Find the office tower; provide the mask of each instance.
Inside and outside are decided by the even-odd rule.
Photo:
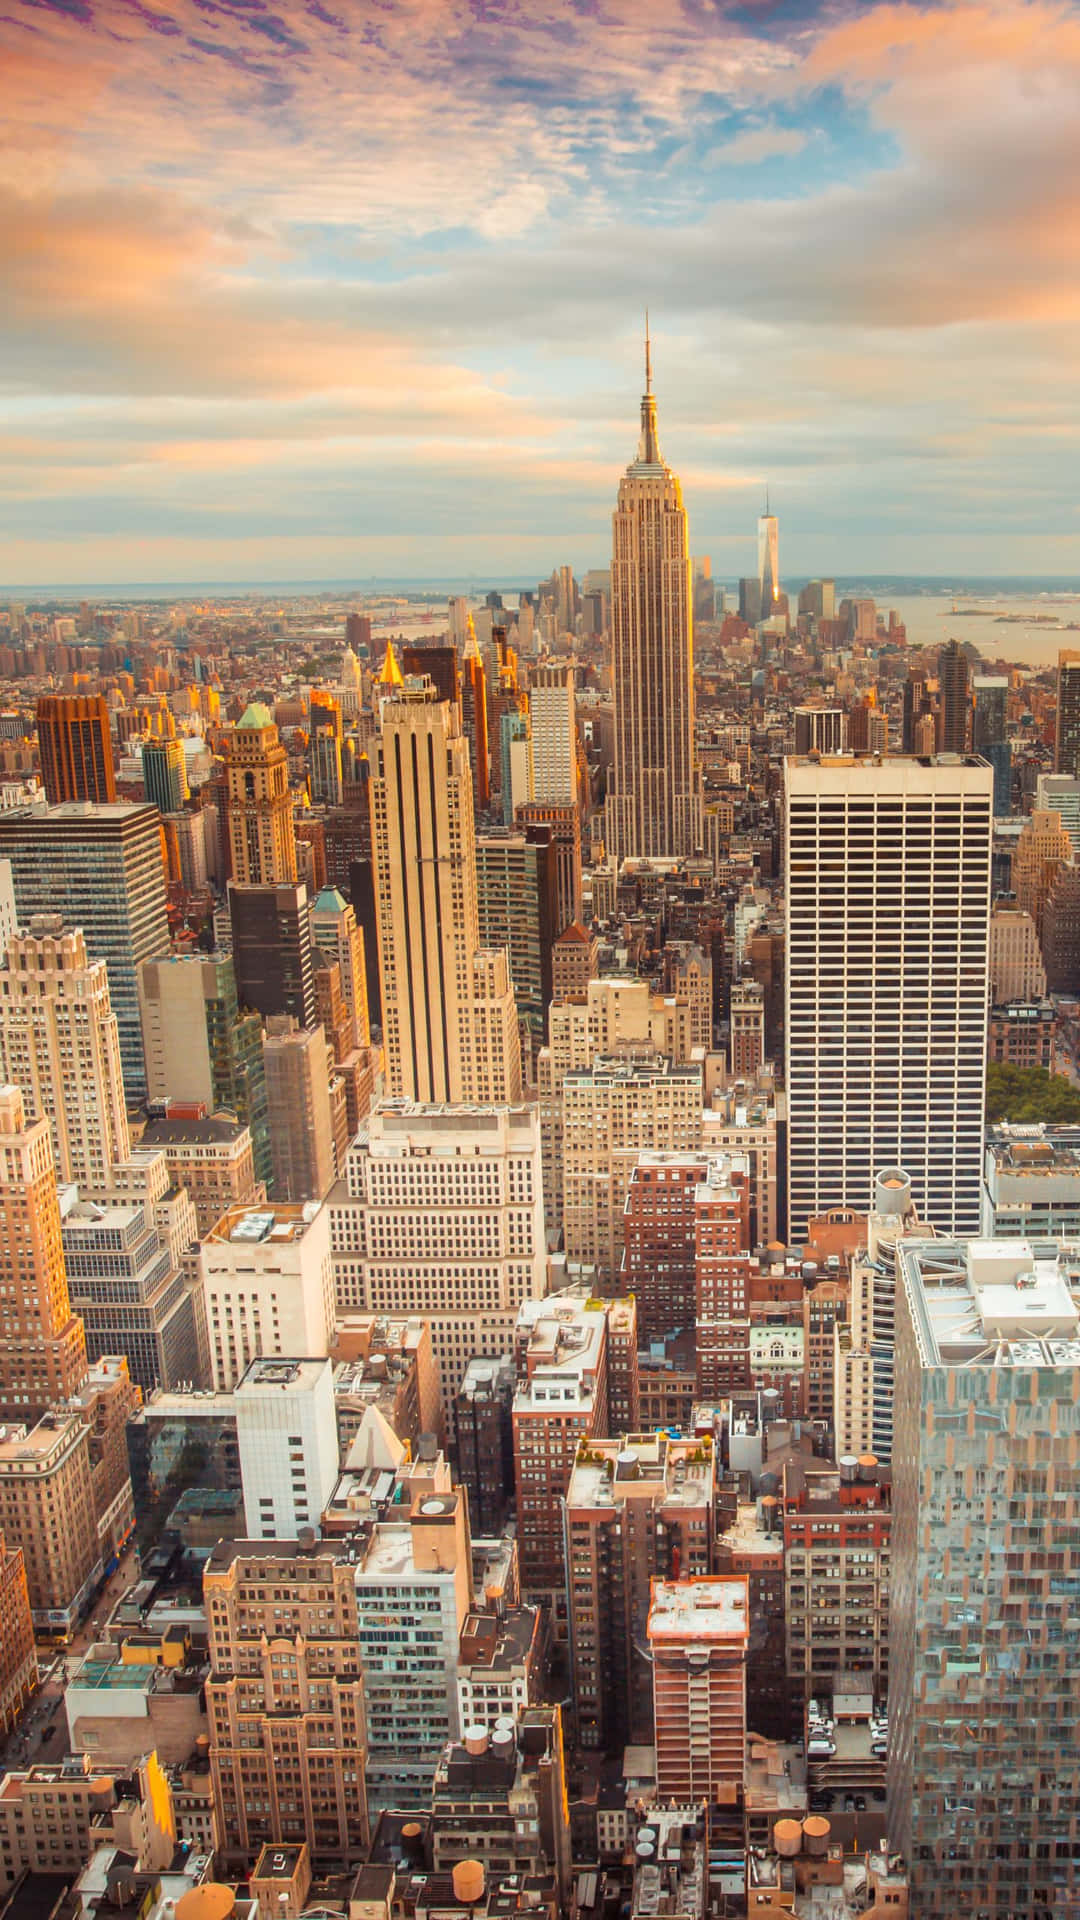
[[[646,1635],[652,1658],[657,1800],[661,1803],[674,1800],[679,1806],[721,1803],[732,1796],[744,1778],[746,1723],[746,1653],[749,1631],[748,1595],[746,1578],[700,1575],[688,1579],[654,1580]]]
[[[715,1475],[712,1439],[679,1440],[659,1431],[591,1439],[579,1445],[565,1498],[570,1658],[579,1745],[619,1753],[627,1743],[651,1744],[653,1736],[651,1675],[646,1638],[653,1579],[693,1578],[711,1572],[715,1533]]]
[[[552,947],[552,1000],[562,1003],[570,1001],[584,1003],[588,990],[589,982],[599,975],[599,942],[576,921],[571,921],[558,936]]]
[[[1064,649],[1058,653],[1057,697],[1054,771],[1074,777],[1080,777],[1080,650]]]
[[[920,719],[926,715],[932,713],[932,704],[924,671],[910,666],[903,688],[902,750],[906,755],[916,752],[915,729]]]
[[[535,668],[530,679],[529,701],[532,735],[533,799],[559,805],[576,805],[578,801],[578,744],[574,676],[573,667],[545,665]]]
[[[589,1067],[567,1073],[562,1081],[562,1174],[564,1243],[568,1260],[589,1268],[599,1289],[611,1289],[618,1275],[622,1256],[626,1196],[635,1165],[643,1151],[692,1151],[700,1148],[702,1136],[702,1072],[700,1066],[674,1065],[667,1057],[643,1059],[599,1058]]]
[[[751,1260],[749,1250],[749,1187],[743,1168],[734,1160],[717,1153],[709,1157],[705,1172],[694,1192],[693,1217],[695,1288],[695,1333],[698,1398],[712,1402],[750,1385],[751,1359]]]
[[[739,617],[746,625],[757,626],[763,617],[760,581],[753,577],[742,577],[738,581]]]
[[[224,1856],[232,1871],[247,1872],[262,1845],[306,1846],[316,1867],[355,1867],[367,1856],[368,1816],[365,1782],[367,1751],[364,1673],[356,1652],[358,1611],[353,1550],[341,1543],[248,1540],[219,1542],[206,1562],[203,1590],[209,1629],[211,1675],[206,1688],[214,1795],[222,1827]]]
[[[693,854],[701,841],[701,803],[694,749],[694,701],[691,595],[687,522],[679,481],[660,455],[648,340],[646,344],[646,390],[642,400],[639,452],[621,481],[613,524],[612,608],[615,733],[612,777],[607,808],[607,841],[618,861],[630,856],[667,857]]]
[[[545,1303],[526,1302],[519,1317],[514,1342],[518,1382],[512,1412],[521,1586],[526,1600],[549,1605],[555,1635],[564,1640],[567,1633],[566,1571],[563,1504],[581,1441],[608,1435],[608,1332],[606,1304],[582,1291],[561,1293]]]
[[[86,1373],[86,1346],[82,1322],[71,1312],[62,1246],[57,1184],[49,1126],[46,1119],[26,1120],[22,1093],[17,1086],[0,1087],[0,1224],[5,1252],[5,1306],[0,1338],[0,1419],[32,1423],[49,1407],[70,1398]],[[11,1528],[11,1538],[22,1539]]]
[[[226,1113],[198,1119],[175,1117],[152,1121],[144,1132],[141,1143],[144,1149],[164,1152],[171,1182],[189,1192],[196,1211],[198,1237],[203,1237],[231,1207],[252,1205],[265,1197],[265,1179],[262,1171],[257,1172],[252,1127]],[[261,1122],[265,1130],[266,1166],[269,1173],[269,1136],[264,1103]]]
[[[89,962],[81,929],[65,930],[60,915],[32,916],[28,931],[9,940],[0,977],[0,1079],[21,1088],[26,1118],[31,1121],[43,1115],[49,1120],[58,1179],[84,1187],[103,1186],[113,1163],[128,1156],[129,1143],[117,1020],[112,1010],[105,961]]]
[[[90,961],[105,961],[112,1008],[117,1017],[125,1094],[130,1099],[144,1097],[146,1084],[137,983],[140,962],[169,950],[169,937],[161,847],[161,821],[156,809],[145,805],[71,803],[39,812],[17,807],[0,816],[0,851],[11,859],[19,924],[24,927],[37,914],[60,915],[66,927],[81,928]]]
[[[36,714],[42,781],[50,807],[71,801],[116,802],[116,786],[108,706],[104,696],[43,695],[38,698]]]
[[[268,886],[297,880],[292,794],[289,787],[288,756],[270,712],[263,704],[251,703],[236,726],[225,735],[223,750],[227,800],[227,824],[232,880],[239,885]]]
[[[799,706],[794,709],[794,752],[799,755],[814,752],[833,755],[845,751],[848,717],[842,709],[810,706]]]
[[[317,946],[314,958],[317,1019],[326,1034],[331,1057],[329,1087],[335,1167],[341,1169],[349,1142],[370,1110],[374,1097],[377,1054],[371,1047],[359,1048],[354,1043],[355,1024],[341,992],[341,969],[337,962]]]
[[[424,685],[404,687],[383,701],[372,788],[373,834],[387,1092],[425,1101],[489,1100],[502,1105],[520,1098],[520,1055],[516,1014],[505,956],[480,950],[469,750],[454,710]]]
[[[1007,708],[1009,685],[1008,676],[991,676],[974,674],[971,678],[971,739],[972,751],[989,760],[995,771],[994,812],[996,817],[1007,816],[1011,809],[1011,753],[1007,737]],[[1050,800],[1038,800],[1040,806],[1054,805]]]
[[[305,1527],[317,1528],[338,1477],[339,1458],[332,1361],[328,1358],[260,1357],[251,1362],[235,1388],[237,1438],[244,1499],[244,1523],[250,1540],[296,1540]]]
[[[753,1078],[765,1062],[764,993],[758,981],[745,979],[732,984],[729,1003],[729,1063],[732,1076]]]
[[[307,1205],[268,1203],[262,1206],[232,1208],[200,1242],[199,1269],[213,1386],[217,1392],[233,1389],[252,1360],[261,1356],[300,1355],[319,1359],[329,1352],[334,1337],[335,1315],[328,1210]]]
[[[505,826],[513,821],[517,806],[529,803],[533,790],[532,742],[530,717],[527,711],[504,710],[500,716],[501,772],[500,780],[502,819]]]
[[[338,1315],[355,1312],[421,1314],[430,1324],[443,1404],[452,1425],[454,1399],[468,1363],[476,1355],[496,1357],[509,1350],[521,1302],[544,1297],[547,1284],[539,1126],[535,1108],[513,1107],[484,1112],[474,1108],[428,1107],[409,1102],[380,1102],[361,1128],[347,1155],[344,1184],[335,1189],[328,1204]]]
[[[1011,1915],[1064,1914],[1080,1895],[1073,1809],[1080,1782],[1070,1579],[1055,1556],[1080,1522],[1080,1440],[1074,1428],[1080,1330],[1070,1264],[1047,1260],[1028,1242],[908,1241],[898,1248],[888,1782],[888,1838],[909,1864],[913,1912],[940,1920],[963,1909],[1003,1920]]]
[[[370,617],[352,611],[346,617],[345,631],[347,649],[357,653],[370,651],[372,637],[372,622]]]
[[[1060,868],[1070,863],[1073,857],[1072,842],[1059,813],[1034,811],[1027,819],[1015,844],[1012,865],[1012,878],[1017,907],[1031,914],[1041,941],[1044,909]]]
[[[439,698],[460,708],[462,695],[461,678],[459,674],[457,648],[451,645],[433,645],[420,643],[405,646],[401,655],[404,677],[429,677],[435,687]]]
[[[1004,1004],[1013,1000],[1031,1001],[1043,998],[1047,990],[1047,978],[1035,923],[1030,913],[1020,909],[1007,899],[994,902],[990,920],[988,968],[991,1004]]]
[[[254,887],[230,884],[228,894],[236,988],[240,1005],[266,1016],[291,1015],[302,1028],[313,1024],[315,1016],[311,911],[305,882],[284,883]]]
[[[6,1739],[14,1730],[38,1685],[38,1670],[24,1556],[20,1546],[8,1547],[0,1530],[0,1735]]]
[[[484,948],[507,951],[520,1025],[527,1029],[533,1061],[546,1036],[547,1010],[552,1000],[552,953],[557,931],[557,853],[551,827],[544,825],[481,832],[476,838],[476,862],[479,939]]]
[[[189,1194],[172,1189],[165,1156],[139,1149],[128,1162],[112,1169],[110,1186],[67,1207],[62,1222],[62,1243],[71,1301],[83,1320],[88,1358],[92,1361],[122,1353],[128,1361],[132,1378],[144,1391],[200,1377],[199,1341],[194,1300],[182,1277],[181,1266],[197,1235],[197,1215]]]
[[[968,655],[961,643],[951,639],[939,651],[937,664],[941,707],[941,752],[964,754],[968,741],[969,688],[970,666]]]
[[[512,1408],[515,1388],[514,1361],[507,1355],[492,1359],[477,1357],[469,1362],[455,1398],[454,1416],[459,1479],[468,1496],[470,1523],[477,1535],[494,1537],[502,1532],[514,1495]]]
[[[354,1024],[353,1045],[366,1049],[370,1044],[370,1033],[364,934],[358,925],[354,909],[337,889],[326,887],[316,897],[311,917],[312,937],[316,946],[337,962],[341,970],[341,990]]]
[[[556,919],[559,931],[580,919],[582,904],[582,860],[580,811],[577,805],[561,805],[536,799],[516,808],[516,821],[526,827],[548,824],[552,830],[556,851]]]
[[[1073,995],[1080,991],[1080,867],[1072,864],[1059,867],[1043,907],[1042,926],[1042,951],[1045,961],[1047,988],[1050,994]]]
[[[818,579],[809,581],[800,591],[797,604],[799,614],[805,614],[816,620],[833,620],[835,616],[835,582],[830,579]]]
[[[23,1551],[34,1630],[39,1637],[70,1634],[86,1606],[102,1569],[90,1463],[90,1431],[81,1413],[47,1413],[36,1426],[8,1428],[0,1439],[0,1531],[8,1540],[17,1540]]]
[[[275,1201],[319,1201],[329,1192],[337,1173],[331,1108],[330,1051],[322,1026],[300,1029],[284,1019],[271,1019],[263,1046],[272,1165],[272,1190]]]
[[[203,1107],[210,1116],[225,1108],[251,1129],[257,1179],[269,1178],[269,1134],[262,1052],[262,1025],[257,1012],[240,1012],[233,961],[230,955],[193,953],[144,962],[138,973],[149,1100]]]
[[[173,737],[154,740],[149,738],[144,742],[142,752],[142,773],[144,794],[147,802],[157,807],[162,814],[179,814],[189,793],[183,740]]]
[[[836,1675],[852,1676],[879,1708],[885,1706],[888,1674],[891,1515],[888,1483],[883,1484],[878,1462],[869,1453],[860,1459],[845,1455],[836,1468],[825,1462],[783,1470],[783,1520],[785,1583],[786,1672],[794,1694],[801,1701],[823,1692],[831,1698]]]
[[[781,594],[778,553],[778,519],[770,514],[766,502],[766,513],[758,518],[757,532],[758,542],[758,581],[760,601],[760,619],[765,620],[770,618],[778,611]]]
[[[487,678],[471,616],[469,616],[461,667],[461,725],[468,744],[475,814],[487,813],[491,800],[488,700]]]
[[[920,1213],[946,1232],[977,1227],[983,1112],[993,774],[983,763],[934,759],[928,765],[900,756],[878,763],[864,760],[785,760],[788,965],[786,1008],[789,1242],[806,1241],[810,1219],[838,1206],[866,1209],[875,1167],[895,1163],[909,1170]]]

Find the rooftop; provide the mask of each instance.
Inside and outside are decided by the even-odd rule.
[[[616,1439],[583,1440],[579,1446],[566,1497],[567,1508],[613,1507],[627,1500],[660,1497],[665,1504],[693,1506],[711,1502],[713,1490],[713,1453],[711,1439],[673,1440],[664,1432],[623,1436]]]
[[[319,1207],[317,1202],[289,1203],[267,1201],[256,1206],[242,1205],[230,1208],[206,1237],[206,1241],[253,1247],[259,1245],[277,1246],[302,1239],[318,1214]]]
[[[748,1633],[747,1582],[743,1577],[710,1577],[706,1576],[671,1582],[654,1580],[647,1632],[650,1640],[700,1638],[705,1641],[721,1638],[746,1638]]]
[[[171,1145],[196,1144],[233,1144],[248,1131],[246,1124],[229,1115],[218,1114],[204,1119],[167,1119],[155,1120],[148,1125],[142,1137],[143,1146],[165,1148]]]
[[[261,1356],[251,1362],[237,1384],[236,1393],[248,1396],[258,1389],[270,1389],[295,1394],[310,1392],[317,1384],[325,1370],[332,1365],[327,1358],[294,1358]]]
[[[901,1271],[924,1366],[1006,1366],[1075,1368],[1080,1362],[1080,1316],[1074,1295],[1080,1292],[1080,1270],[1063,1247],[1059,1259],[1044,1258],[1045,1249],[1023,1240],[962,1242],[907,1240],[897,1243]]]

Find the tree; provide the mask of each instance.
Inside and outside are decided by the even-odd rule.
[[[990,1064],[987,1069],[986,1118],[988,1123],[1007,1121],[1015,1123],[1080,1123],[1080,1090],[1062,1076],[1052,1074],[1043,1068],[1023,1069],[1007,1064]]]

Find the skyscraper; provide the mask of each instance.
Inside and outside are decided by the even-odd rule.
[[[806,1240],[810,1219],[838,1205],[867,1210],[875,1168],[892,1163],[908,1169],[919,1214],[941,1232],[977,1231],[983,1115],[993,772],[979,761],[839,758],[811,761],[792,756],[785,760],[788,945],[786,1020],[790,1241]]]
[[[245,886],[229,885],[229,905],[236,986],[240,1004],[266,1015],[289,1014],[302,1026],[312,1025],[315,1016],[311,916],[305,882]]]
[[[895,1430],[893,1447],[888,1789],[889,1842],[909,1863],[912,1913],[924,1920],[951,1920],[959,1911],[993,1920],[1048,1920],[1078,1911],[1080,1864],[1074,1810],[1080,1789],[1080,1726],[1075,1657],[1076,1540],[1080,1526],[1080,1449],[1076,1397],[1080,1350],[1075,1263],[1048,1259],[1029,1242],[909,1240],[897,1244]]]
[[[1058,677],[1055,743],[1055,771],[1075,777],[1080,776],[1080,649],[1063,649],[1058,654]]]
[[[274,1200],[301,1202],[322,1199],[332,1186],[336,1173],[331,1105],[329,1048],[322,1026],[305,1029],[289,1027],[285,1021],[272,1021],[263,1045],[273,1170]]]
[[[950,640],[941,649],[938,656],[938,671],[941,707],[940,750],[945,753],[964,753],[967,744],[968,712],[969,659],[961,644],[955,640]]]
[[[137,984],[138,965],[169,949],[160,816],[155,808],[144,804],[91,804],[76,801],[40,812],[25,808],[10,809],[0,817],[0,852],[11,860],[19,925],[26,925],[35,914],[60,914],[66,926],[82,928],[88,957],[106,963],[111,1001],[118,1022],[125,1093],[131,1099],[145,1094],[145,1072]]]
[[[105,1185],[114,1164],[127,1158],[130,1150],[117,1021],[112,1010],[105,961],[89,961],[81,929],[65,930],[60,915],[32,917],[28,931],[10,940],[0,972],[0,1080],[20,1086],[28,1120],[44,1116],[50,1121],[57,1174],[61,1180],[96,1189]]]
[[[490,1097],[500,1105],[520,1099],[520,1057],[515,1008],[505,954],[480,949],[474,840],[472,779],[467,742],[456,713],[427,683],[409,682],[383,701],[372,783],[372,817],[387,1088],[390,1093],[425,1101],[464,1101]]]
[[[656,404],[652,389],[649,341],[646,335],[646,389],[641,402],[641,432],[638,453],[621,480],[613,525],[612,608],[614,700],[614,762],[607,811],[608,842],[616,858],[692,855],[701,841],[701,799],[694,753],[694,706],[691,586],[687,520],[679,480],[663,460],[658,445]]]
[[[180,813],[188,793],[184,747],[179,738],[146,739],[142,752],[143,789],[146,800],[157,807],[162,814]]]
[[[268,708],[253,702],[224,740],[228,835],[232,880],[241,885],[265,885],[297,880],[297,871],[292,799],[288,778],[288,757]]]
[[[1009,685],[1008,676],[973,675],[971,680],[972,698],[972,750],[990,762],[994,769],[994,814],[999,817],[1009,814],[1011,807],[1011,752],[1007,737],[1007,700]],[[1052,803],[1038,801],[1041,807]]]
[[[227,1108],[251,1128],[256,1179],[270,1178],[270,1157],[266,1091],[262,1054],[262,1024],[258,1012],[240,1010],[232,956],[193,953],[144,962],[139,971],[139,990],[147,1068],[148,1097],[152,1100],[173,1099],[205,1106],[209,1114]]]
[[[529,693],[532,739],[533,799],[558,805],[575,805],[578,799],[576,710],[573,668],[548,665],[536,668],[532,674]]]
[[[117,800],[108,706],[104,696],[42,695],[38,700],[36,713],[42,780],[50,805],[76,800],[110,802]]]
[[[15,1086],[0,1087],[0,1233],[5,1251],[4,1313],[0,1329],[0,1419],[32,1425],[46,1409],[75,1394],[87,1371],[83,1323],[71,1312],[62,1246],[57,1183],[47,1119],[26,1122],[21,1091]]]
[[[758,519],[758,578],[760,597],[760,618],[765,621],[778,611],[781,592],[779,572],[778,547],[778,519],[768,512],[768,503],[766,499],[766,512]]]

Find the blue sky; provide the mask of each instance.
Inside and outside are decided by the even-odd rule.
[[[1080,573],[1077,356],[1080,13],[1062,5],[723,5],[711,0],[123,0],[8,0],[0,24],[6,129],[0,152],[0,582],[467,574],[536,577],[558,563],[605,565],[617,475],[634,450],[644,306],[651,308],[663,449],[683,479],[694,545],[727,577],[753,566],[753,525],[767,480],[792,572]]]

